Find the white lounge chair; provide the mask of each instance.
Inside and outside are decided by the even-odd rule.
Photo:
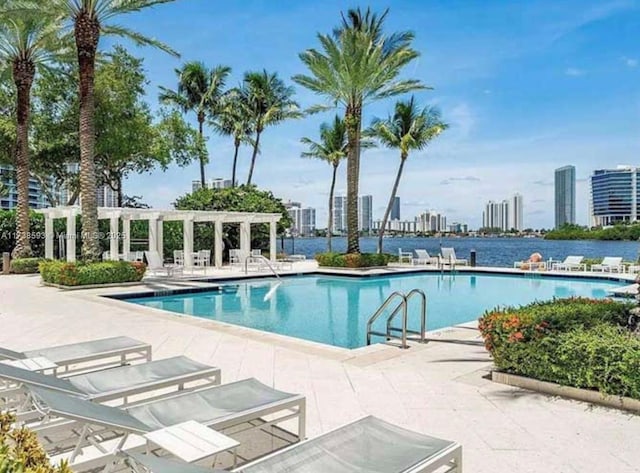
[[[305,436],[306,409],[305,396],[278,391],[252,378],[244,380],[185,393],[128,407],[116,407],[98,404],[73,396],[37,387],[29,387],[31,395],[35,397],[45,418],[24,425],[37,433],[47,453],[54,453],[50,458],[54,465],[65,459],[73,471],[85,471],[103,467],[114,461],[119,450],[136,452],[146,450],[146,439],[142,436],[186,422],[193,421],[218,431],[243,426],[242,432],[258,429],[268,429],[273,426],[294,418],[298,419],[298,431],[296,437],[301,441]],[[104,436],[105,430],[111,433],[106,441]]]
[[[586,271],[586,264],[582,263],[584,256],[567,256],[563,262],[559,263],[554,263],[552,266],[552,270],[561,271],[570,271],[575,270],[582,271]]]
[[[454,248],[445,247],[441,248],[441,252],[440,256],[441,264],[446,265],[454,266],[456,265],[460,265],[464,266],[468,265],[468,261],[465,259],[457,258]]]
[[[436,438],[401,428],[372,416],[368,416],[317,437],[289,447],[231,471],[235,473],[351,473],[359,472],[410,473],[428,473],[432,472],[455,473],[462,473],[462,448],[458,443]],[[134,473],[215,473],[223,470],[213,470],[180,462],[135,453],[129,455],[131,468]]]
[[[414,261],[412,252],[403,252],[401,248],[399,248],[398,251],[398,262],[401,264],[409,264],[413,265]]]
[[[235,266],[243,264],[241,260],[242,256],[242,253],[240,249],[229,249],[229,262],[231,266]]]
[[[163,263],[162,259],[157,251],[146,251],[144,252],[147,263],[147,272],[155,274],[165,274],[168,278],[176,274],[183,272],[183,266],[178,265],[174,264],[166,265]]]
[[[417,258],[413,259],[414,264],[421,265],[438,265],[440,260],[438,256],[430,256],[426,250],[422,249],[413,250],[415,251]]]
[[[130,397],[142,393],[149,394],[155,391],[164,390],[159,396],[166,396],[169,388],[184,390],[193,386],[199,389],[213,385],[219,385],[221,380],[221,369],[199,363],[183,356],[153,361],[146,363],[113,368],[106,370],[71,376],[64,379],[0,363],[0,379],[5,382],[5,389],[0,389],[0,399],[5,399],[4,408],[15,406],[19,413],[34,408],[26,394],[28,386],[37,386],[99,402],[118,400],[127,405]]]
[[[624,267],[622,263],[622,257],[605,257],[601,263],[597,264],[591,265],[591,271],[598,272],[615,272],[620,273],[624,271]]]
[[[0,359],[13,360],[20,360],[43,357],[57,365],[57,375],[67,375],[73,373],[94,370],[102,368],[128,364],[139,360],[150,361],[152,354],[151,345],[125,336],[121,336],[83,342],[36,349],[19,352],[0,347]]]

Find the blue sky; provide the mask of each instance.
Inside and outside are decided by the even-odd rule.
[[[182,54],[179,60],[147,47],[133,51],[144,59],[150,82],[148,86],[149,103],[156,107],[158,86],[176,87],[174,69],[184,61],[199,60],[209,65],[224,64],[234,69],[230,85],[238,85],[245,70],[273,70],[289,82],[292,75],[306,72],[297,55],[308,47],[317,47],[316,33],[329,31],[339,23],[340,12],[357,5],[380,11],[390,7],[386,30],[412,30],[416,36],[414,45],[422,56],[405,70],[405,75],[420,79],[434,89],[416,94],[421,103],[437,105],[451,127],[426,150],[410,156],[399,191],[402,203],[402,218],[412,218],[425,209],[441,210],[450,220],[467,222],[473,227],[479,226],[485,200],[506,198],[518,191],[524,196],[524,224],[536,228],[553,226],[553,170],[570,163],[577,167],[577,215],[580,223],[588,223],[588,177],[593,169],[624,164],[639,165],[640,149],[640,4],[634,0],[588,1],[397,0],[362,3],[299,0],[259,1],[179,0],[118,19],[123,24],[162,40]],[[254,180],[260,187],[271,189],[278,196],[318,208],[318,227],[325,225],[330,166],[300,157],[302,136],[316,137],[319,124],[332,118],[332,112],[286,123],[265,131]],[[129,178],[124,192],[139,195],[152,206],[165,207],[190,189],[191,180],[198,177],[197,165]],[[361,191],[374,196],[374,217],[382,216],[398,163],[398,152],[381,148],[366,151],[362,158]],[[208,131],[210,158],[208,177],[231,177],[232,141]],[[393,106],[394,99],[370,105],[365,112],[365,124],[375,116],[386,116]],[[318,102],[319,98],[298,86],[296,98],[304,108]],[[251,151],[245,147],[240,154],[239,177],[245,180]],[[336,188],[345,190],[344,165]],[[101,43],[106,48],[113,40]]]

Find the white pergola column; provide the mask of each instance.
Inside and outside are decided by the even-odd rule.
[[[157,221],[157,249],[158,253],[163,261],[164,261],[164,253],[163,230],[163,226],[164,222],[162,218]]]
[[[214,223],[214,264],[216,268],[221,268],[223,264],[223,222],[220,220],[216,220]]]
[[[45,216],[45,258],[49,259],[53,259],[54,255],[53,224],[53,219],[46,215]]]
[[[193,258],[194,236],[194,226],[193,219],[189,218],[185,218],[183,221],[183,240],[184,262],[184,267],[193,267]]]
[[[119,246],[119,240],[118,236],[119,226],[119,218],[116,216],[110,216],[110,258],[113,262],[118,260]]]
[[[277,244],[277,222],[272,220],[269,224],[269,242],[270,262],[276,262]]]
[[[158,220],[154,217],[150,217],[148,221],[148,249],[151,253],[157,251],[157,230],[158,226],[157,224]]]
[[[66,243],[66,259],[68,262],[72,262],[76,260],[76,220],[75,215],[69,214],[66,218],[66,234],[67,238]]]
[[[127,217],[123,218],[122,226],[123,230],[122,229],[123,235],[122,251],[124,254],[126,259],[128,259],[128,255],[130,252],[131,235],[130,232],[130,219]]]
[[[251,249],[251,225],[249,220],[245,220],[240,223],[240,250],[242,257],[242,262],[250,255]]]

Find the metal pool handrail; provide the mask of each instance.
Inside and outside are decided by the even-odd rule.
[[[420,342],[425,343],[426,317],[426,294],[421,290],[416,288],[405,294],[399,291],[393,292],[383,303],[370,318],[367,323],[367,345],[371,345],[371,335],[384,336],[387,340],[396,339],[401,340],[401,348],[405,349],[409,347],[407,343],[407,334],[411,334],[418,335]],[[420,332],[408,329],[408,301],[415,296],[421,297],[421,309],[420,316],[421,328]],[[372,330],[372,325],[390,305],[396,298],[400,298],[399,303],[387,318],[386,329],[385,333]],[[402,312],[402,328],[391,327],[391,324],[399,312]],[[399,336],[392,332],[400,332]]]

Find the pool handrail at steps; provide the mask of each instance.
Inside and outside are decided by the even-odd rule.
[[[369,319],[367,323],[367,345],[371,345],[371,337],[374,335],[385,337],[387,341],[394,339],[401,340],[401,349],[406,349],[410,346],[407,344],[408,334],[416,335],[419,337],[414,339],[422,343],[425,343],[426,319],[426,294],[421,290],[416,288],[406,293],[396,291],[389,295],[386,299]],[[420,332],[408,329],[408,301],[415,296],[421,297],[421,308],[420,317],[421,327]],[[372,325],[390,305],[396,298],[401,298],[398,304],[387,318],[386,327],[386,333],[372,330]],[[402,312],[402,327],[398,328],[391,325],[396,316],[400,312]],[[392,332],[400,332],[399,336]]]

